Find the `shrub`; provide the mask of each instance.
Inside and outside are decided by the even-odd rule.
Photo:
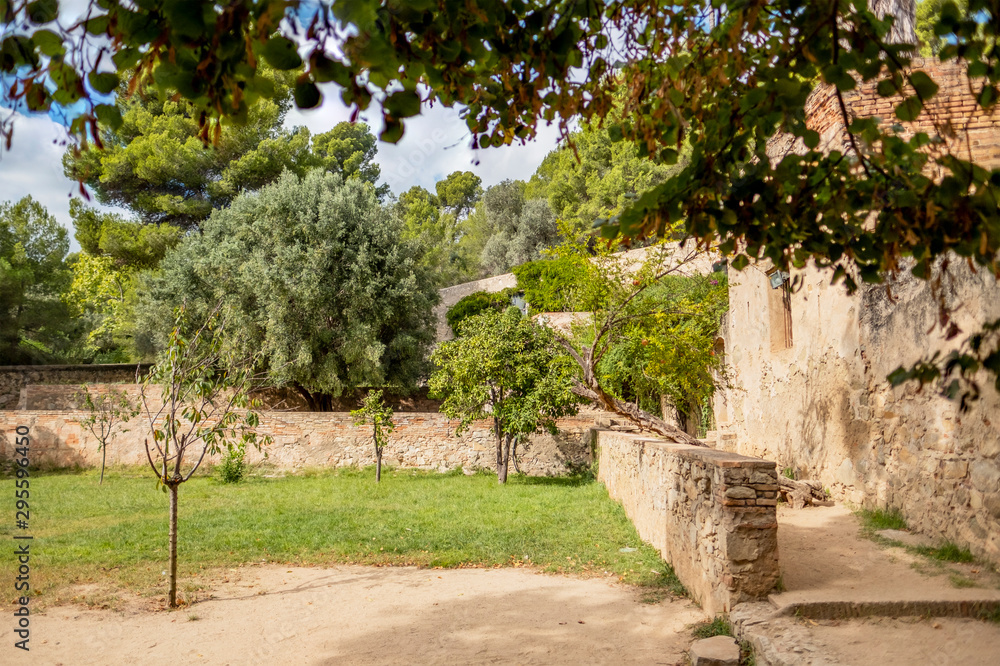
[[[220,480],[226,483],[238,483],[244,479],[248,471],[248,466],[246,460],[246,448],[242,440],[239,444],[230,449],[226,450],[217,468],[219,474]]]
[[[534,312],[551,312],[574,311],[582,309],[574,296],[575,287],[586,280],[587,267],[579,257],[565,256],[553,259],[545,259],[529,262],[513,268],[512,272],[517,276],[518,288],[524,292],[525,298]]]
[[[516,288],[509,288],[501,291],[492,293],[483,291],[476,292],[463,298],[447,311],[446,319],[453,332],[458,336],[458,328],[461,322],[468,318],[482,313],[489,309],[504,312],[511,304],[511,298],[521,292]]]

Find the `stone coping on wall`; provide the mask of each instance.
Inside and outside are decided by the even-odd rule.
[[[621,503],[643,539],[654,546],[671,566],[692,597],[711,615],[727,612],[738,603],[765,599],[779,579],[776,511],[778,484],[775,463],[715,449],[672,443],[642,435],[603,430],[596,433],[599,459],[599,478],[606,486],[611,497]]]

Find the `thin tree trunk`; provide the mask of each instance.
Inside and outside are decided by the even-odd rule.
[[[496,464],[498,483],[505,484],[507,476],[506,464],[503,453],[503,445],[504,435],[501,433],[499,420],[494,416],[494,429],[496,452]]]
[[[102,485],[105,472],[106,456],[106,442],[102,442],[101,450],[102,452],[102,459],[101,472],[100,476],[99,485]]]
[[[499,479],[499,483],[504,484],[507,482],[511,449],[511,441],[512,437],[509,435],[505,435],[503,439],[503,445],[501,454],[502,458],[501,476]]]
[[[382,450],[378,448],[376,450],[376,482],[379,483],[381,478],[382,456]]]
[[[177,608],[177,533],[178,511],[178,490],[179,484],[172,482],[168,484],[170,499],[169,551],[169,607],[173,608]]]

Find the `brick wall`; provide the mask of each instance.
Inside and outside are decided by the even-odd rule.
[[[599,455],[599,478],[607,487],[610,496],[621,503],[643,539],[652,544],[671,565],[691,595],[709,615],[728,611],[739,602],[764,599],[778,581],[776,502],[777,482],[775,463],[717,450],[671,443],[638,435],[603,430],[596,432]]]
[[[914,58],[911,71],[924,71],[939,85],[939,91],[925,106],[915,121],[903,124],[903,137],[908,138],[917,132],[924,132],[931,136],[940,135],[948,138],[943,146],[953,151],[962,158],[990,168],[1000,165],[1000,114],[987,115],[976,103],[969,87],[980,90],[982,81],[970,83],[965,71],[965,66],[954,61],[944,63],[932,58]],[[821,85],[815,89],[805,106],[807,125],[821,135],[820,150],[847,150],[849,145],[844,128],[843,117],[833,86]],[[854,90],[841,93],[850,117],[878,117],[886,124],[897,123],[894,108],[902,101],[902,96],[884,97],[877,95],[877,81],[861,82]],[[789,150],[801,153],[805,150],[800,141],[791,141],[789,137],[776,137],[768,149],[773,158]],[[906,89],[906,95],[913,95],[912,89]]]
[[[261,413],[260,434],[271,434],[274,441],[266,450],[268,463],[279,469],[293,471],[314,467],[362,466],[375,463],[369,429],[353,427],[350,414],[330,412],[281,412],[265,411]],[[395,415],[396,428],[384,453],[384,461],[390,465],[431,469],[478,468],[495,468],[494,446],[488,422],[477,422],[459,438],[454,435],[457,422],[437,413],[410,412]],[[16,426],[28,426],[31,432],[31,461],[33,465],[57,467],[74,466],[90,467],[101,464],[96,439],[76,422],[84,412],[64,411],[0,411],[0,461],[13,458]],[[530,475],[556,475],[565,473],[568,465],[588,465],[591,459],[590,434],[597,412],[584,412],[577,416],[559,420],[559,435],[540,434],[532,437],[527,448],[519,456],[521,470]],[[138,419],[129,424],[129,432],[117,437],[108,447],[109,464],[146,465],[144,441],[148,436],[148,426]],[[252,451],[250,460],[259,461],[262,455]]]

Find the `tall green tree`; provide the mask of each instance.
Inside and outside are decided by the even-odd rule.
[[[343,121],[327,132],[315,135],[312,140],[312,151],[317,159],[314,165],[332,173],[340,175],[343,179],[356,178],[375,186],[378,198],[382,200],[390,193],[388,184],[377,185],[382,170],[374,160],[377,153],[376,139],[366,124]]]
[[[228,206],[240,192],[255,191],[276,180],[285,169],[302,176],[308,169],[320,167],[346,178],[357,177],[376,186],[381,172],[373,160],[377,151],[374,137],[364,123],[341,122],[329,131],[312,137],[305,127],[286,129],[283,125],[293,94],[284,75],[265,71],[274,97],[260,97],[248,107],[244,117],[218,125],[218,133],[208,145],[200,131],[197,108],[187,102],[164,98],[148,87],[129,96],[123,87],[118,88],[121,122],[117,127],[103,127],[100,146],[93,142],[82,149],[72,145],[62,157],[66,176],[90,185],[100,203],[127,208],[144,224],[167,224],[184,229],[194,229],[216,209]],[[378,187],[379,196],[387,194],[387,185]]]
[[[506,180],[486,190],[482,202],[484,221],[489,235],[480,254],[480,263],[488,275],[500,274],[519,264],[538,259],[541,255],[541,251],[557,243],[559,238],[555,217],[547,202],[541,199],[526,200],[524,182]]]
[[[301,179],[289,172],[256,194],[239,196],[229,208],[214,212],[199,234],[190,235],[161,262],[161,272],[147,280],[138,312],[138,337],[154,348],[164,346],[159,323],[182,301],[196,315],[218,301],[224,303],[229,313],[224,343],[245,353],[260,349],[270,383],[296,389],[315,410],[331,409],[331,398],[356,387],[387,386],[410,389],[424,372],[425,354],[433,338],[431,309],[439,297],[427,271],[420,266],[414,247],[401,239],[401,226],[377,200],[373,188],[355,178],[343,181],[339,176],[316,170]]]
[[[70,337],[69,312],[61,297],[70,284],[70,272],[65,262],[69,244],[67,232],[40,203],[27,196],[15,203],[5,202],[0,205],[0,365],[30,363],[50,361],[67,349]]]
[[[449,286],[477,277],[476,258],[470,256],[460,241],[464,235],[465,223],[457,218],[455,214],[442,205],[439,198],[422,187],[414,186],[399,196],[393,208],[395,215],[402,221],[404,238],[413,242],[418,249],[421,264],[434,276],[435,283],[440,287]]]
[[[435,188],[440,205],[460,220],[465,218],[473,209],[483,194],[481,178],[468,171],[454,171],[443,180],[436,183]]]
[[[539,124],[557,122],[566,134],[575,122],[599,119],[618,109],[623,120],[608,127],[612,137],[637,144],[640,156],[670,165],[684,145],[692,145],[691,159],[675,176],[641,194],[602,230],[608,237],[653,237],[678,220],[685,220],[683,233],[705,244],[716,243],[738,271],[762,256],[783,268],[814,262],[853,293],[861,281],[878,282],[908,266],[921,279],[934,280],[939,259],[952,252],[995,274],[1000,274],[1000,168],[971,164],[963,142],[947,142],[953,118],[922,113],[941,89],[934,70],[913,67],[916,49],[911,0],[838,0],[823,11],[807,11],[801,0],[726,0],[675,5],[633,0],[618,2],[459,0],[399,5],[377,0],[327,3],[237,0],[224,6],[205,0],[173,4],[154,14],[119,0],[103,2],[85,22],[54,24],[58,3],[9,0],[0,6],[11,29],[0,47],[0,72],[18,72],[19,83],[4,92],[11,101],[42,112],[55,102],[82,106],[70,129],[77,137],[93,136],[99,120],[114,125],[116,113],[95,94],[108,86],[84,38],[88,30],[109,47],[116,68],[192,104],[207,137],[219,118],[246,114],[246,91],[262,90],[258,57],[280,70],[301,71],[293,93],[298,106],[311,109],[323,101],[317,83],[337,81],[344,102],[364,111],[376,103],[383,118],[382,138],[393,143],[403,136],[406,121],[431,104],[466,104],[465,120],[476,146],[509,144],[534,138]],[[947,40],[938,55],[977,83],[962,94],[978,114],[990,115],[1000,101],[1000,9],[993,0],[969,0],[966,8],[945,2],[933,32]],[[1000,386],[1000,322],[965,340],[967,350],[950,369],[970,378],[984,367]],[[845,144],[834,150],[820,150],[820,133],[807,122],[806,106],[812,92],[822,86],[841,109]],[[844,94],[864,84],[893,106],[894,123],[850,115]],[[808,152],[771,156],[767,147],[776,136],[796,137]],[[937,295],[948,328],[952,308],[942,290]],[[929,132],[914,124],[926,118],[933,122]],[[331,41],[338,45],[336,60],[327,55]],[[295,26],[302,45],[289,39]]]
[[[654,161],[640,155],[639,147],[635,143],[613,140],[608,128],[617,118],[613,115],[608,118],[586,122],[580,130],[571,134],[554,150],[547,155],[527,184],[525,195],[528,199],[538,198],[545,199],[557,217],[566,224],[567,230],[576,237],[590,232],[597,220],[610,218],[624,211],[634,198],[651,187],[666,181],[680,167]]]
[[[75,236],[83,251],[71,260],[72,281],[64,299],[73,314],[81,324],[80,339],[76,342],[78,355],[82,358],[102,362],[123,362],[134,359],[134,312],[139,274],[143,271],[156,269],[166,252],[177,245],[184,233],[180,228],[169,223],[149,224],[128,220],[117,214],[101,212],[87,206],[74,199],[69,207],[76,231]]]
[[[458,434],[477,420],[490,419],[495,442],[497,478],[500,484],[506,483],[511,452],[517,442],[544,428],[555,434],[555,419],[576,412],[577,399],[571,391],[573,384],[573,367],[557,349],[551,332],[524,317],[515,306],[502,313],[489,310],[462,321],[459,338],[440,344],[431,356],[437,368],[429,381],[431,393],[445,398],[440,409],[450,417],[459,419]]]

